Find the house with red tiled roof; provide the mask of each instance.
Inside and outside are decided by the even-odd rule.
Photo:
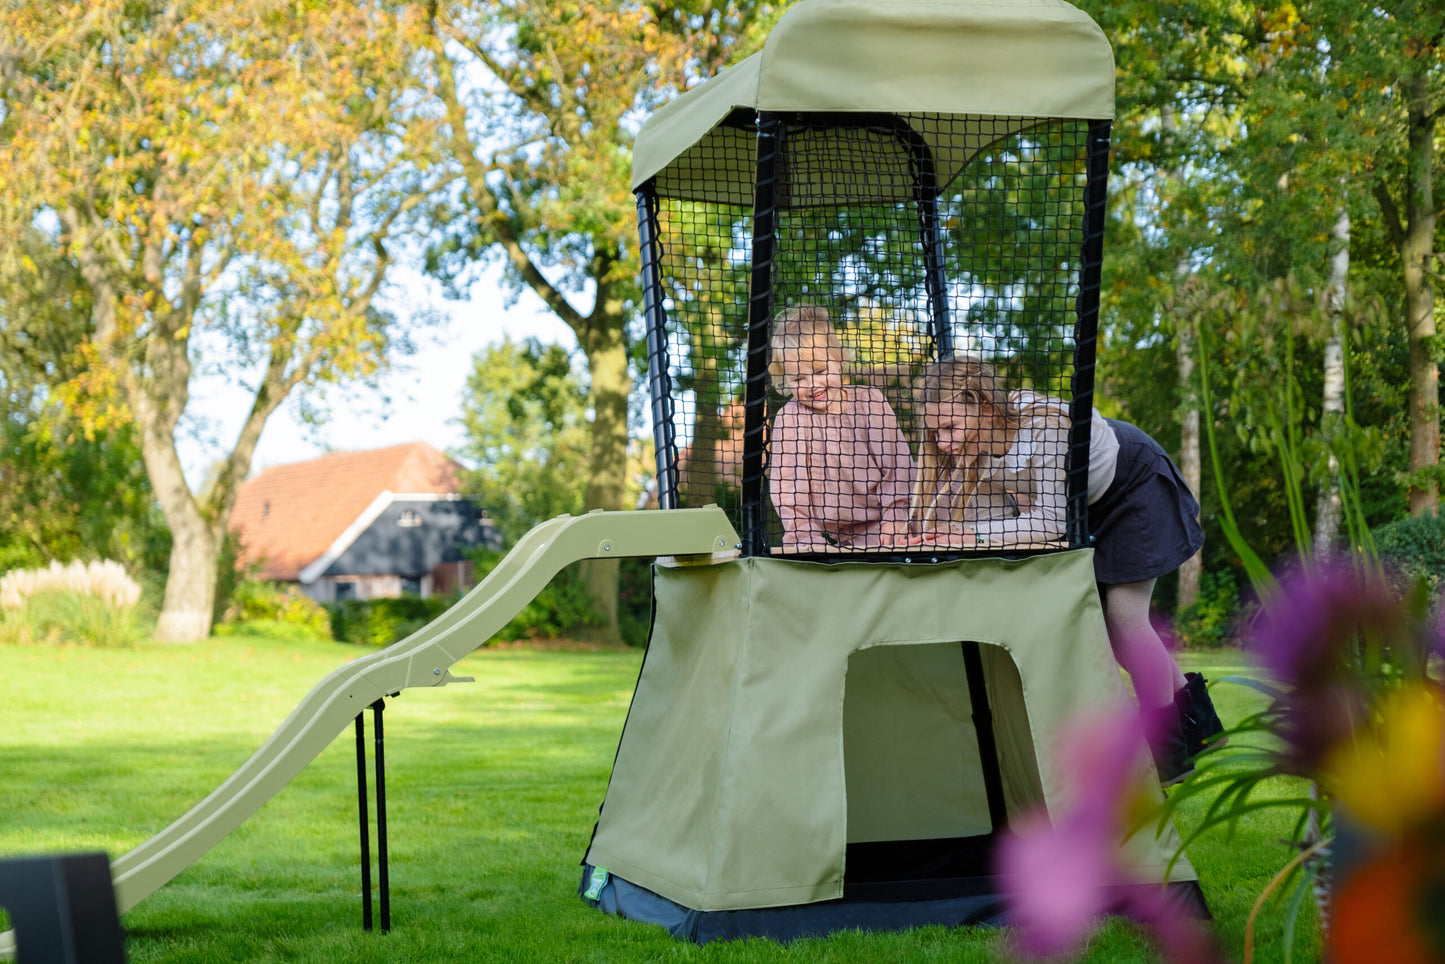
[[[368,451],[331,453],[309,461],[269,467],[242,484],[229,523],[240,544],[239,565],[258,568],[258,579],[298,583],[305,593],[318,601],[388,597],[410,592],[425,596],[450,592],[471,584],[471,570],[462,550],[471,546],[499,547],[501,536],[480,508],[457,493],[458,464],[427,443],[417,442]]]

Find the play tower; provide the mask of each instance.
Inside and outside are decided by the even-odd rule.
[[[802,0],[782,18],[760,51],[661,108],[643,126],[634,153],[659,508],[720,504],[742,538],[730,552],[656,567],[654,627],[604,803],[584,861],[583,895],[605,911],[659,923],[694,941],[761,933],[785,938],[839,928],[996,921],[1000,906],[989,851],[1012,815],[1027,807],[1059,807],[1067,791],[1056,778],[1050,740],[1081,710],[1128,699],[1110,650],[1092,570],[1085,497],[1114,71],[1110,44],[1089,17],[1061,0]],[[1060,508],[1051,525],[1023,539],[915,544],[890,539],[793,541],[775,502],[785,451],[777,424],[787,396],[768,365],[777,320],[820,308],[847,357],[847,381],[880,392],[915,458],[921,433],[909,386],[930,361],[964,354],[985,360],[1009,386],[1064,400],[1060,431],[1043,441],[1064,449]],[[1129,842],[1140,867],[1161,881],[1178,841],[1171,831]],[[977,493],[982,517],[1019,515],[1019,498],[1004,492]],[[1193,871],[1182,859],[1168,874],[1176,890],[1197,892]],[[809,483],[817,501],[857,480],[816,478]]]

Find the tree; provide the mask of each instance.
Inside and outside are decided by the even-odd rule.
[[[1435,146],[1441,120],[1445,113],[1445,13],[1437,5],[1411,2],[1393,9],[1367,8],[1344,13],[1329,38],[1342,63],[1349,63],[1347,84],[1378,127],[1380,151],[1377,162],[1367,167],[1366,183],[1377,203],[1386,232],[1398,256],[1404,291],[1404,324],[1410,349],[1408,406],[1410,430],[1409,508],[1412,516],[1438,512],[1440,481],[1440,366],[1443,356],[1436,342],[1435,302],[1432,278],[1445,277],[1437,268],[1445,262],[1445,245],[1437,244],[1439,209],[1433,186],[1443,169]]]
[[[47,240],[33,230],[22,233],[12,251],[18,252],[19,277],[0,274],[0,569],[42,566],[52,561],[105,558],[122,562],[132,572],[163,566],[169,540],[146,478],[134,430],[126,424],[81,429],[52,395],[51,386],[76,376],[78,359],[75,349],[88,331],[90,311],[82,282],[69,262],[56,257]]]
[[[774,7],[746,0],[685,0],[677,4],[527,0],[488,5],[469,0],[435,0],[432,6],[432,90],[447,121],[443,143],[462,176],[443,242],[431,251],[430,270],[458,284],[479,263],[500,259],[513,290],[530,289],[572,330],[587,363],[591,413],[585,508],[624,509],[628,399],[631,388],[629,324],[638,313],[636,207],[630,193],[631,144],[640,114],[715,72],[757,40]],[[582,578],[616,634],[617,569],[614,560],[585,563]]]
[[[1192,17],[1160,17],[1152,4],[1127,3],[1099,9],[1106,29],[1114,35],[1119,65],[1119,115],[1115,127],[1117,185],[1112,189],[1111,232],[1116,243],[1106,246],[1106,278],[1103,317],[1113,323],[1104,333],[1103,371],[1120,371],[1110,352],[1150,358],[1151,365],[1170,365],[1173,371],[1129,417],[1145,423],[1169,412],[1166,426],[1144,426],[1176,451],[1183,478],[1204,502],[1199,406],[1194,387],[1195,344],[1189,326],[1164,308],[1196,271],[1208,271],[1219,225],[1220,193],[1228,189],[1230,171],[1220,161],[1221,151],[1242,132],[1236,115],[1258,32],[1247,8],[1225,5],[1190,10]],[[1198,595],[1204,556],[1196,554],[1179,569],[1177,598],[1180,608],[1194,603]]]
[[[1302,452],[1320,455],[1306,467],[1322,492],[1314,518],[1322,542],[1332,529],[1333,450],[1319,441],[1351,448],[1352,422],[1384,428],[1385,448],[1370,448],[1370,458],[1400,471],[1416,512],[1439,474],[1438,348],[1432,357],[1433,311],[1422,308],[1429,290],[1429,217],[1438,170],[1420,132],[1437,126],[1442,103],[1441,12],[1418,4],[1397,11],[1330,0],[1303,3],[1186,5],[1161,18],[1156,4],[1098,4],[1097,16],[1115,41],[1119,70],[1119,102],[1105,291],[1112,309],[1102,365],[1114,389],[1157,408],[1165,386],[1151,384],[1160,338],[1148,321],[1177,285],[1159,241],[1168,239],[1188,253],[1191,284],[1204,281],[1217,292],[1247,293],[1291,277],[1293,318],[1276,310],[1243,313],[1240,320],[1312,331],[1298,345]],[[1220,443],[1237,503],[1286,517],[1278,487],[1237,454],[1227,434]],[[1322,297],[1334,313],[1372,318],[1370,329],[1327,328],[1319,337],[1304,308]],[[1222,385],[1242,385],[1227,367],[1248,359],[1217,344],[1209,363]],[[1361,492],[1370,519],[1389,521],[1392,502],[1367,478]],[[1355,384],[1355,419],[1342,415],[1345,361]],[[1256,409],[1231,396],[1220,399],[1236,424]],[[1166,109],[1174,114],[1177,149],[1169,150],[1167,126],[1156,121]],[[1388,314],[1347,309],[1345,303],[1386,305]],[[1410,386],[1397,411],[1388,408],[1397,386]],[[1283,533],[1266,551],[1285,551],[1293,540]],[[1283,330],[1251,333],[1255,340],[1286,337]],[[1268,428],[1244,423],[1245,434]]]
[[[9,164],[0,193],[0,222],[10,235],[34,228],[78,271],[91,311],[84,370],[59,391],[77,417],[92,427],[111,417],[134,421],[148,478],[174,538],[157,637],[169,640],[197,639],[208,634],[216,585],[216,560],[236,493],[267,419],[291,392],[379,369],[394,344],[392,320],[375,305],[391,259],[386,244],[427,190],[426,123],[412,111],[408,79],[421,22],[408,4],[333,4],[310,0],[200,0],[187,4],[106,3],[14,4],[1,7],[0,136]],[[174,439],[186,411],[191,374],[201,365],[221,365],[253,392],[252,405],[212,487],[195,494],[185,479]]]
[[[489,512],[509,546],[537,523],[561,514],[576,514],[583,509],[588,465],[587,388],[584,375],[560,346],[544,346],[533,338],[519,344],[508,339],[479,353],[467,382],[460,421],[467,440],[457,455],[476,467],[462,474],[463,490]]]

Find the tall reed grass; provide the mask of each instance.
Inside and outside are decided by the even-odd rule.
[[[0,644],[73,644],[104,647],[129,647],[149,637],[151,630],[148,607],[144,606],[142,587],[116,562],[107,560],[87,562],[74,561],[65,566],[55,561],[45,569],[13,570],[0,577]]]

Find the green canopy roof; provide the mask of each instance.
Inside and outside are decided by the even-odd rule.
[[[661,108],[647,120],[634,146],[633,189],[659,174],[659,192],[671,197],[750,204],[753,190],[752,131],[723,124],[736,108],[783,112],[886,112],[901,116],[930,142],[942,184],[985,142],[978,137],[958,137],[959,122],[977,119],[989,142],[998,135],[998,118],[1015,119],[1013,130],[1027,128],[1043,118],[1112,119],[1114,68],[1111,46],[1098,26],[1084,13],[1062,0],[802,0],[782,17],[761,50]]]

